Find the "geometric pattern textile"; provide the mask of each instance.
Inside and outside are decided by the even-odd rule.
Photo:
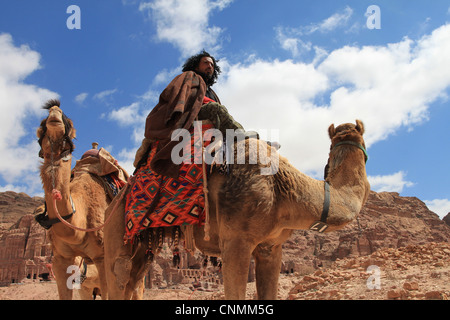
[[[205,200],[203,189],[203,175],[201,157],[201,151],[194,154],[194,150],[201,150],[201,142],[199,138],[203,137],[205,131],[213,127],[209,125],[202,125],[202,136],[194,135],[194,130],[190,130],[191,140],[190,161],[186,161],[181,164],[178,178],[173,178],[156,174],[150,167],[151,161],[156,152],[157,143],[153,143],[146,165],[142,166],[135,175],[135,182],[127,196],[125,211],[125,234],[124,239],[125,243],[133,241],[137,235],[148,228],[188,225],[198,224],[203,225],[205,220],[204,208]],[[210,141],[203,141],[204,146],[209,145]]]

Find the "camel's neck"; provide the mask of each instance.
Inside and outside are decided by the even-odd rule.
[[[345,191],[349,188],[353,189],[356,188],[364,189],[367,179],[365,165],[365,159],[362,154],[362,151],[353,146],[346,146],[334,152],[335,156],[330,159],[329,164],[330,166],[326,180],[336,189],[340,191]]]
[[[53,162],[45,160],[43,165],[41,169],[41,175],[43,183],[45,194],[51,194],[53,189],[57,189],[63,194],[70,194],[71,166],[71,160],[66,161],[60,160]]]
[[[73,213],[73,203],[71,200],[70,191],[71,169],[71,161],[58,160],[52,165],[50,161],[44,161],[41,170],[41,176],[45,193],[45,199],[47,206],[48,215],[50,219],[56,219],[58,210],[59,215],[63,217]],[[75,232],[69,229],[61,223],[57,223],[51,228],[58,234],[66,236],[74,236]],[[54,206],[53,190],[58,190],[62,196],[61,200],[56,201],[56,209]]]
[[[352,152],[359,150],[355,148],[342,157],[338,162],[330,161],[330,168],[327,181],[330,185],[330,204],[327,222],[330,226],[329,231],[342,227],[346,224],[354,219],[361,209],[369,193],[369,186],[366,175],[364,158],[357,152]],[[325,194],[324,187],[324,181],[316,180],[305,175],[294,168],[290,168],[289,172],[282,173],[290,179],[282,178],[283,182],[278,184],[284,188],[281,192],[284,195],[283,208],[285,220],[285,224],[293,229],[308,229],[313,222],[320,220],[324,205]]]
[[[326,181],[331,185],[331,199],[330,214],[327,223],[335,225],[345,224],[355,219],[367,199],[370,190],[370,186],[367,179],[364,154],[361,150],[353,146],[346,146],[339,150],[338,154],[331,159],[329,173]]]

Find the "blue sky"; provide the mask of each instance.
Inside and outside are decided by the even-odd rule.
[[[179,71],[186,58],[204,48],[219,59],[223,72],[214,88],[229,111],[247,129],[254,129],[270,140],[280,140],[282,153],[300,170],[321,180],[329,149],[328,126],[361,119],[365,124],[369,159],[367,170],[373,191],[398,191],[401,195],[418,197],[442,217],[450,211],[449,172],[449,134],[450,52],[450,6],[447,0],[415,1],[393,0],[386,1],[238,0],[116,0],[112,1],[62,0],[35,1],[2,1],[0,18],[0,191],[10,190],[35,195],[43,195],[38,170],[40,162],[35,132],[45,112],[39,108],[48,98],[60,98],[65,113],[74,121],[78,134],[74,156],[78,160],[95,140],[110,152],[131,172],[135,152],[142,141],[145,117],[156,104],[160,93]],[[376,16],[366,13],[371,4],[379,7],[381,29],[369,29],[366,23]],[[68,29],[67,21],[72,22],[74,11],[66,12],[71,4],[80,8],[80,29]]]

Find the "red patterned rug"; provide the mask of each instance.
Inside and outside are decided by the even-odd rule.
[[[205,218],[204,213],[205,201],[203,189],[203,174],[202,170],[201,157],[194,159],[194,144],[201,148],[201,142],[192,128],[191,133],[191,163],[183,163],[181,166],[179,177],[176,179],[156,174],[150,167],[151,160],[156,152],[157,143],[153,145],[149,156],[146,165],[140,168],[135,176],[135,182],[130,192],[127,197],[125,215],[125,242],[133,242],[135,237],[148,228],[162,227],[198,224],[203,224]],[[207,130],[213,126],[203,125],[201,138]],[[204,146],[209,145],[210,141],[205,141]]]

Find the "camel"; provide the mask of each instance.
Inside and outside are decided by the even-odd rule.
[[[356,124],[346,123],[335,128],[333,124],[328,129],[331,145],[325,181],[316,180],[302,173],[292,166],[286,158],[279,156],[278,171],[272,175],[261,175],[260,169],[269,162],[260,158],[258,164],[233,164],[228,175],[213,173],[208,180],[210,217],[209,222],[209,236],[205,238],[205,229],[201,226],[194,226],[195,246],[206,255],[221,257],[224,286],[225,299],[245,299],[248,271],[252,254],[255,261],[257,296],[259,300],[277,298],[278,279],[281,267],[282,245],[290,236],[294,230],[312,230],[328,232],[340,229],[356,218],[368,197],[370,190],[365,167],[367,159],[363,137],[364,125],[360,120],[356,120]],[[147,248],[144,241],[134,245],[124,244],[123,237],[125,230],[123,215],[126,203],[122,200],[118,205],[116,216],[105,229],[105,265],[110,299],[129,299],[149,265],[145,252]],[[257,148],[267,148],[267,154],[273,155],[276,151],[261,140],[256,140]],[[108,216],[115,201],[119,201],[117,196],[104,215]],[[236,143],[250,144],[250,139]]]
[[[57,214],[59,213],[66,221],[81,230],[76,230],[62,223],[56,223],[49,229],[49,236],[53,250],[52,265],[57,284],[59,299],[64,300],[71,300],[73,291],[67,284],[67,280],[72,274],[68,272],[69,266],[77,265],[76,258],[81,257],[88,263],[96,265],[100,282],[100,289],[102,293],[102,300],[107,298],[107,284],[104,271],[103,230],[92,232],[81,231],[85,228],[96,228],[104,223],[104,213],[109,204],[110,200],[102,184],[88,173],[75,176],[71,181],[71,155],[74,147],[72,141],[76,136],[76,131],[71,120],[65,116],[60,108],[60,102],[56,100],[49,100],[43,108],[49,110],[49,116],[42,121],[37,133],[41,146],[41,154],[44,159],[41,168],[41,175],[49,219],[58,221]],[[55,196],[59,196],[60,200],[56,202],[56,210],[53,204]],[[55,195],[54,190],[58,190],[61,194]]]

